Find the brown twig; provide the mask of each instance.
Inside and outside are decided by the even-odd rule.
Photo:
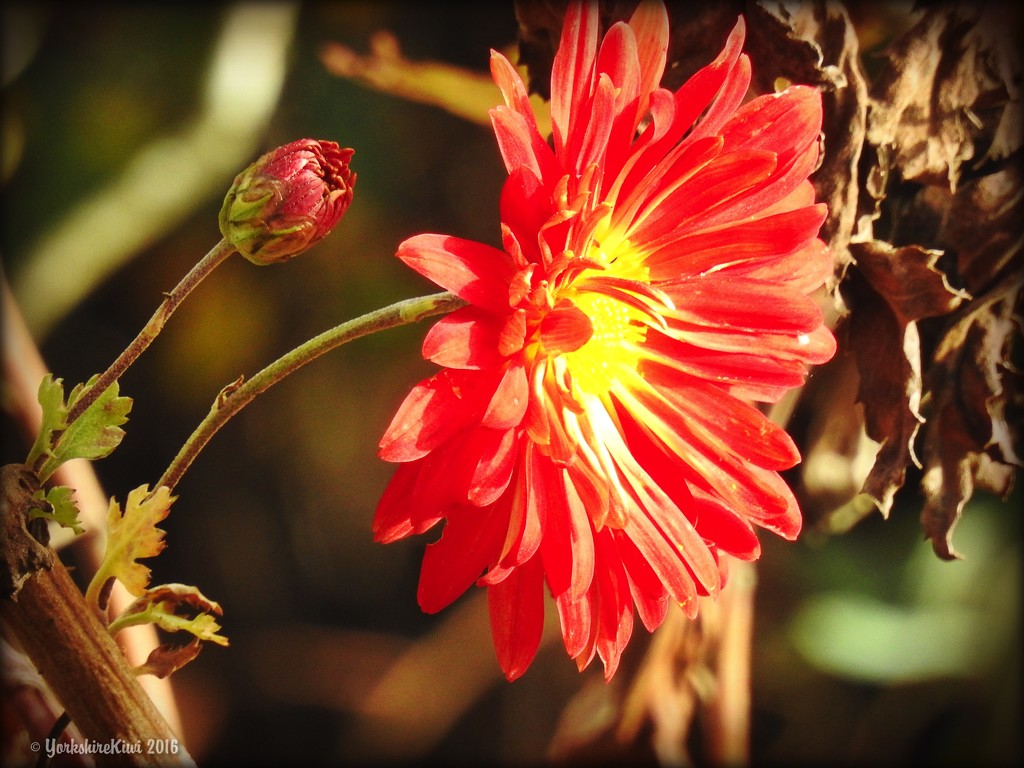
[[[124,766],[193,765],[192,758],[142,687],[118,646],[86,602],[61,561],[29,532],[26,523],[38,481],[24,465],[8,465],[2,468],[0,514],[4,532],[0,562],[5,593],[0,598],[0,617],[56,695],[88,743],[101,750],[94,753],[98,765]],[[34,552],[42,556],[23,557],[18,553]]]

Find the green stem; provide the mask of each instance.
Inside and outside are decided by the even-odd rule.
[[[126,371],[159,334],[174,311],[196,286],[229,256],[235,251],[235,247],[223,239],[200,260],[164,298],[157,310],[136,337],[107,369],[99,377],[91,388],[82,395],[69,412],[67,422],[71,424],[112,384]]]
[[[380,331],[412,323],[433,316],[446,313],[463,306],[466,302],[451,293],[446,292],[401,301],[358,317],[328,330],[292,350],[266,367],[247,381],[242,378],[222,389],[207,415],[188,439],[154,487],[173,489],[192,462],[213,436],[224,424],[257,396],[306,364],[335,348],[355,339]]]
[[[127,615],[123,613],[110,622],[107,627],[107,631],[112,637],[124,629],[134,626],[149,623],[155,623],[154,613],[150,610],[140,612]]]

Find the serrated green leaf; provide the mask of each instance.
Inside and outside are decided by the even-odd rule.
[[[45,455],[52,455],[49,450],[52,436],[55,431],[65,429],[67,421],[68,409],[64,402],[64,396],[63,383],[61,379],[56,379],[48,372],[43,378],[38,389],[37,398],[42,410],[42,423],[25,463],[31,467],[41,457]]]
[[[73,497],[74,490],[65,486],[58,486],[50,489],[44,497],[40,493],[40,500],[45,503],[40,507],[29,511],[28,519],[43,518],[50,519],[66,528],[70,528],[76,535],[82,534],[84,530],[79,521],[79,511]],[[44,505],[50,509],[43,509]]]
[[[99,596],[108,579],[116,578],[122,582],[131,594],[140,596],[144,594],[150,578],[150,569],[136,560],[160,554],[165,546],[164,531],[155,526],[166,518],[176,497],[171,497],[169,488],[162,486],[150,495],[148,485],[142,485],[129,493],[123,514],[116,500],[112,498],[108,514],[108,537],[105,555],[87,590],[86,599],[93,605],[99,607]]]
[[[121,441],[125,433],[119,426],[125,423],[132,406],[131,398],[118,396],[118,384],[115,380],[73,423],[66,426],[53,448],[50,457],[40,470],[40,477],[46,478],[61,464],[71,459],[80,458],[95,460],[109,455]],[[67,409],[73,408],[74,404],[90,386],[76,385],[69,398]]]

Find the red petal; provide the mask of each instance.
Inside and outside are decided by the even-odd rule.
[[[493,641],[499,663],[506,677],[510,682],[521,676],[532,663],[540,644],[544,620],[543,572],[539,558],[535,558],[515,570],[503,581],[488,588],[488,602]]]
[[[494,508],[482,509],[462,507],[450,510],[440,539],[425,548],[417,594],[420,607],[425,613],[434,613],[448,606],[471,586],[498,554],[507,517],[507,509]]]
[[[669,40],[669,21],[667,11],[663,3],[641,2],[637,7],[629,21],[635,37],[635,46],[638,56],[639,79],[637,89],[640,96],[633,127],[634,131],[648,109],[647,95],[655,91],[660,84],[666,63],[666,56]]]
[[[683,341],[692,342],[701,349],[735,355],[745,358],[751,357],[762,362],[756,368],[764,368],[764,364],[773,361],[783,366],[784,370],[798,374],[802,384],[807,365],[824,363],[831,359],[836,350],[836,341],[829,329],[822,325],[806,333],[786,333],[776,334],[765,332],[755,334],[681,325],[672,327],[672,335]],[[733,366],[740,362],[739,358],[732,360]]]
[[[680,563],[711,593],[718,587],[717,566],[707,547],[685,516],[636,460],[610,417],[602,411],[591,411],[590,415],[595,425],[632,495],[636,506],[628,512],[628,524],[624,530],[643,552],[653,567],[679,602],[685,602],[690,595],[693,585],[686,573],[681,573]]]
[[[533,557],[541,545],[545,524],[546,511],[552,503],[552,486],[554,481],[544,473],[554,471],[548,460],[540,455],[531,442],[526,442],[522,453],[521,468],[515,489],[511,497],[511,509],[508,528],[498,564],[479,580],[480,585],[493,585],[503,580],[519,566]]]
[[[506,107],[499,106],[490,110],[489,114],[501,156],[509,173],[518,168],[525,168],[538,177],[543,179],[545,169],[552,169],[554,165],[550,148],[539,135],[535,124],[529,121],[520,114]]]
[[[720,155],[653,207],[638,214],[635,225],[627,235],[633,243],[648,243],[672,232],[683,232],[694,221],[699,222],[702,227],[709,226],[710,217],[720,208],[732,210],[731,202],[748,197],[771,177],[776,167],[776,156],[771,153],[744,150],[730,155]]]
[[[597,651],[604,663],[606,680],[610,680],[616,671],[623,651],[631,637],[633,625],[633,605],[627,577],[610,531],[606,529],[598,534],[595,541],[602,564],[596,574],[600,594],[599,607],[600,612]]]
[[[635,544],[622,530],[614,531],[618,549],[629,579],[630,589],[640,617],[646,629],[651,632],[658,628],[664,620],[669,606],[669,595],[664,585]]]
[[[770,179],[712,211],[700,221],[704,227],[715,227],[763,215],[770,211],[774,211],[779,202],[785,200],[796,191],[806,185],[808,177],[816,167],[818,159],[818,142],[814,141],[794,153],[791,148],[779,148],[777,166]]]
[[[479,369],[497,365],[503,360],[498,351],[499,331],[493,316],[471,305],[462,308],[442,318],[433,325],[425,336],[422,349],[423,357],[445,367],[454,368]]]
[[[587,127],[578,125],[584,116],[584,107],[593,88],[594,66],[600,28],[597,3],[572,0],[567,8],[563,23],[560,41],[552,66],[550,110],[553,127],[555,150],[560,156],[567,145],[572,145],[572,136]]]
[[[802,515],[797,501],[791,489],[778,473],[755,467],[750,470],[763,487],[770,488],[773,493],[784,501],[784,508],[780,511],[755,507],[745,510],[747,517],[756,524],[789,540],[793,540],[797,538],[802,528]]]
[[[677,309],[664,313],[676,320],[699,329],[721,329],[756,336],[762,333],[776,334],[785,333],[793,337],[819,327],[822,323],[822,314],[816,303],[808,299],[802,294],[784,287],[755,280],[717,272],[697,277],[689,277],[659,285],[672,299]]]
[[[649,362],[642,362],[641,367],[645,372],[651,363],[664,366],[693,376],[724,385],[733,384],[749,387],[764,387],[780,392],[803,385],[807,367],[798,360],[778,359],[755,354],[711,350],[650,330],[644,342],[644,352]]]
[[[403,462],[421,458],[468,424],[479,417],[484,400],[493,394],[493,376],[486,372],[445,370],[416,385],[403,402],[380,442],[378,455],[386,461]]]
[[[500,381],[481,420],[481,425],[495,429],[509,429],[520,424],[525,414],[529,396],[529,386],[523,362],[519,360],[513,360],[508,364]]]
[[[658,86],[656,81],[647,91],[641,91],[641,72],[635,32],[631,27],[619,21],[609,29],[602,42],[597,62],[597,70],[604,82],[605,74],[613,87],[609,135],[606,142],[606,150],[600,155],[592,155],[586,160],[602,163],[605,176],[615,177],[633,150],[632,141],[641,118],[640,109],[647,110],[648,91]],[[663,67],[665,60],[664,49],[657,51],[655,42],[655,50],[648,53],[659,56]],[[594,111],[604,108],[599,99],[595,99]]]
[[[745,54],[738,57],[734,66],[730,71],[722,88],[707,110],[696,124],[687,139],[693,139],[718,134],[727,120],[733,116],[747,94],[751,78],[751,66],[748,58]],[[733,32],[743,24],[742,17]]]
[[[454,293],[464,300],[484,308],[503,313],[508,311],[508,288],[515,271],[511,257],[505,252],[484,244],[445,235],[423,234],[408,239],[400,244],[396,255],[409,266],[441,287]]]
[[[639,210],[654,210],[666,198],[717,159],[721,152],[723,142],[720,137],[708,137],[695,142],[688,142],[673,148],[644,176],[632,185],[624,184],[612,214],[612,227],[629,225],[637,219]]]
[[[548,312],[540,324],[540,338],[546,352],[552,356],[577,350],[589,341],[593,334],[593,325],[589,317],[573,303],[566,301]]]
[[[547,491],[550,501],[545,520],[545,528],[541,551],[550,591],[556,598],[568,591],[570,601],[580,600],[590,587],[594,575],[595,557],[592,529],[588,513],[574,486],[563,469],[552,467],[552,485]]]
[[[502,188],[500,200],[501,221],[508,230],[511,237],[521,249],[526,260],[536,263],[540,263],[540,255],[537,243],[537,234],[551,213],[552,204],[550,194],[536,174],[527,167],[513,169]],[[526,276],[520,273],[509,284]],[[512,305],[518,304],[518,300],[513,301],[506,302]]]
[[[673,321],[669,334],[682,342],[691,343],[707,353],[723,353],[733,357],[724,361],[724,368],[735,369],[742,360],[752,357],[755,361],[752,371],[769,370],[773,364],[779,367],[784,376],[798,375],[797,383],[788,386],[798,386],[806,374],[806,366],[827,362],[836,352],[836,340],[826,326],[820,325],[805,332],[794,331],[775,333],[764,331],[758,333],[684,324]],[[819,310],[808,298],[800,297],[799,302],[808,304],[813,311]],[[722,371],[718,380],[725,381]]]
[[[508,316],[499,333],[497,344],[498,355],[509,356],[521,350],[525,344],[527,329],[526,318],[528,313],[523,309],[518,309]]]
[[[389,543],[406,537],[414,533],[410,519],[408,501],[411,489],[415,482],[418,474],[418,464],[403,464],[397,468],[377,505],[372,525],[374,542]]]
[[[664,105],[652,116],[656,118],[672,115],[672,123],[664,126],[664,120],[655,119],[651,126],[661,133],[649,143],[628,173],[622,184],[622,189],[627,192],[649,174],[671,149],[677,146],[686,132],[690,130],[697,117],[708,108],[710,102],[734,71],[742,50],[745,28],[741,17],[730,35],[724,48],[715,61],[698,71],[675,94],[671,111]]]
[[[809,294],[822,286],[834,272],[834,260],[827,246],[820,239],[812,239],[800,249],[779,257],[761,262],[750,262],[731,265],[722,270],[725,273],[748,276],[755,279],[787,285],[791,289],[804,294]]]
[[[804,247],[816,237],[826,214],[826,206],[812,206],[736,224],[713,230],[702,228],[695,232],[670,233],[658,242],[651,243],[652,252],[644,262],[651,270],[651,279],[657,281],[701,274],[712,268],[723,265],[775,259]]]
[[[801,151],[812,142],[816,142],[822,123],[821,93],[816,89],[797,85],[778,93],[763,95],[745,104],[735,112],[721,131],[728,148],[765,149],[782,154],[788,151]]]
[[[695,613],[697,593],[693,579],[683,563],[680,554],[666,540],[660,531],[655,527],[647,514],[638,509],[630,518],[628,526],[623,531],[651,567],[675,601]]]
[[[494,82],[502,93],[506,106],[528,119],[535,118],[526,87],[514,66],[502,54],[492,50],[490,58],[490,69]]]
[[[500,431],[482,428],[476,431],[480,438],[478,458],[471,477],[467,495],[468,502],[481,507],[494,502],[504,493],[510,482],[517,455],[517,442],[515,430]]]
[[[574,167],[578,173],[592,164],[603,164],[607,151],[609,138],[614,124],[616,100],[615,86],[606,74],[600,74],[593,98],[590,114],[584,128],[580,129],[582,133],[580,145],[573,159]]]
[[[529,166],[540,179],[555,175],[557,167],[556,157],[539,131],[527,90],[516,70],[506,58],[499,53],[492,51],[490,63],[492,78],[503,94],[507,109],[522,119],[511,118],[501,107],[491,111],[492,122],[507,170],[511,172],[521,166]]]
[[[652,371],[649,380],[667,402],[657,403],[654,396],[640,397],[664,419],[668,429],[688,428],[692,435],[695,428],[710,443],[719,447],[721,452],[728,452],[759,466],[776,470],[790,468],[800,461],[800,454],[791,437],[754,407],[731,396],[716,387],[681,374],[660,370]]]
[[[731,509],[755,521],[773,519],[786,513],[791,493],[775,472],[762,469],[727,452],[723,452],[677,421],[668,426],[662,419],[660,412],[656,414],[629,392],[620,392],[623,406],[634,418],[622,420],[623,430],[630,445],[643,445],[644,433],[655,435],[662,446],[678,459],[678,470],[692,487],[705,489]]]
[[[698,532],[706,539],[713,542],[720,549],[742,560],[756,560],[760,554],[760,545],[752,527],[746,520],[714,499],[699,497],[692,501],[692,515]]]
[[[468,480],[471,467],[465,459],[465,452],[475,444],[474,435],[481,430],[466,430],[456,435],[454,439],[411,464],[416,467],[415,483],[405,489],[404,496],[395,502],[404,505],[413,533],[423,533],[442,518],[450,505],[465,503],[467,494]]]
[[[567,590],[555,596],[555,604],[559,617],[564,646],[570,658],[577,659],[583,668],[590,663],[596,649],[596,636],[591,595],[587,593],[575,600]],[[588,657],[580,658],[589,649]]]

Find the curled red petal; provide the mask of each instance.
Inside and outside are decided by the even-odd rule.
[[[588,315],[571,303],[567,302],[563,305],[557,306],[546,314],[540,326],[540,340],[548,354],[555,355],[577,350],[589,341],[593,334],[593,325]]]

